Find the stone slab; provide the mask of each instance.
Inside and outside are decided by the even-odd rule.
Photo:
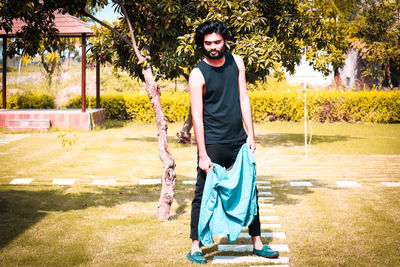
[[[276,228],[281,228],[281,224],[261,224],[261,229],[265,229]]]
[[[389,187],[396,187],[400,186],[400,182],[381,182],[381,184],[382,184]]]
[[[275,197],[266,197],[260,196],[262,197],[258,197],[259,200],[275,200]]]
[[[116,180],[95,180],[91,182],[91,185],[112,185],[116,183]]]
[[[277,211],[274,209],[259,209],[260,214],[261,212],[270,213],[274,213]]]
[[[270,186],[257,186],[257,189],[272,189],[272,187]]]
[[[157,178],[155,179],[139,179],[139,184],[142,185],[152,185],[161,184],[161,179]]]
[[[280,257],[276,259],[271,259],[255,256],[214,256],[212,262],[212,264],[234,264],[255,263],[265,263],[284,264],[288,264],[289,262],[289,258],[287,257]]]
[[[259,203],[258,206],[259,204],[259,208],[264,207],[273,207],[273,203]]]
[[[256,181],[256,184],[270,184],[270,181]]]
[[[253,250],[253,245],[249,244],[244,245],[226,244],[222,244],[217,246],[219,251],[238,252],[252,252]],[[289,250],[288,245],[284,244],[269,244],[272,250],[283,252],[289,252]]]
[[[72,185],[74,184],[76,179],[54,179],[53,182],[53,184],[60,185]]]
[[[260,216],[260,220],[262,221],[266,220],[267,221],[279,221],[279,217],[277,216]]]
[[[272,192],[259,191],[258,194],[259,195],[272,195]]]
[[[304,181],[292,181],[294,182],[290,182],[290,185],[293,187],[300,186],[311,187],[314,185],[310,182]]]
[[[358,182],[352,181],[336,181],[336,183],[338,186],[345,187],[361,187],[361,186]]]
[[[195,185],[196,184],[196,180],[184,180],[183,179],[182,184],[191,185]]]
[[[28,178],[24,179],[14,179],[9,183],[11,184],[15,184],[13,185],[20,184],[29,184],[35,179],[31,179]]]
[[[284,239],[286,238],[286,234],[283,232],[263,232],[262,234],[261,232],[261,237],[264,238],[273,238]],[[240,233],[240,234],[238,238],[251,238],[251,236],[247,233]]]

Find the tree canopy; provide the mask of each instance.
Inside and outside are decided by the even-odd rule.
[[[362,70],[362,76],[379,86],[383,84],[393,88],[391,71],[400,74],[400,1],[382,1],[364,0],[358,3],[358,11],[357,16],[351,24],[352,31],[351,45],[362,57],[365,61]],[[398,85],[400,78],[397,74],[396,80]]]
[[[214,19],[224,21],[231,31],[233,38],[229,42],[229,47],[232,52],[242,56],[246,64],[248,81],[253,82],[259,80],[272,73],[276,76],[282,78],[284,70],[292,74],[296,66],[300,61],[307,46],[307,55],[315,68],[327,74],[330,70],[329,65],[340,66],[344,63],[344,53],[346,49],[344,25],[333,19],[325,19],[324,15],[327,11],[327,5],[306,1],[294,0],[270,0],[266,1],[248,0],[213,1],[164,1],[147,0],[126,3],[129,16],[132,20],[132,26],[143,53],[151,64],[158,78],[167,78],[172,79],[181,75],[188,77],[190,71],[197,62],[202,59],[203,54],[195,48],[194,33],[197,26],[206,20]],[[127,70],[134,76],[141,77],[140,65],[130,51],[131,47],[109,30],[104,30],[109,34],[104,34],[102,49],[106,54],[117,55],[113,62],[115,67]],[[128,30],[125,20],[119,20],[114,26],[119,32],[127,34]]]

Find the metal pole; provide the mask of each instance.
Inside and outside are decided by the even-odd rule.
[[[100,62],[98,58],[96,58],[96,108],[99,109],[100,107]]]
[[[82,35],[82,49],[81,68],[82,68],[81,73],[81,97],[82,106],[81,104],[82,112],[86,112],[86,35],[84,32]]]
[[[306,84],[304,81],[304,132],[305,150],[305,157],[307,160],[308,156],[307,138],[307,109],[306,105],[307,101],[306,88]]]
[[[7,59],[7,52],[6,54],[7,48],[7,37],[3,37],[3,55],[2,53],[3,58],[3,62],[2,81],[2,108],[5,109],[6,109],[6,77]]]

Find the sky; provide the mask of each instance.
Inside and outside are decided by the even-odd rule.
[[[109,4],[106,7],[94,16],[100,20],[105,20],[111,23],[117,19],[118,14],[116,14],[114,13],[114,9],[111,4]]]

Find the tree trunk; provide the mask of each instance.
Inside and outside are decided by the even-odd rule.
[[[390,62],[389,60],[391,59],[387,58],[386,62],[385,66],[386,64],[386,73],[388,81],[388,84],[391,89],[393,89],[393,86],[391,78],[390,66]]]
[[[337,87],[342,88],[340,87],[344,87],[342,80],[340,75],[339,68],[335,68],[334,71],[334,82],[336,86]]]
[[[160,89],[156,82],[152,73],[151,67],[147,65],[142,71],[145,79],[145,86],[153,108],[155,115],[158,132],[158,142],[160,158],[163,164],[162,187],[157,213],[157,218],[163,220],[168,220],[170,213],[170,209],[174,198],[175,180],[176,182],[175,162],[167,143],[167,121],[164,116],[160,100],[160,96],[161,94]]]
[[[190,132],[192,127],[193,127],[192,118],[191,109],[189,106],[189,110],[187,118],[183,125],[182,131],[178,132],[177,134],[179,143],[188,143],[193,144],[193,141],[192,141]]]
[[[175,168],[175,162],[171,152],[169,149],[167,141],[167,121],[163,113],[160,98],[161,92],[159,87],[155,81],[150,64],[145,64],[147,65],[141,69],[145,80],[145,87],[147,92],[155,114],[156,121],[158,132],[158,142],[160,158],[163,164],[162,187],[157,213],[157,218],[163,220],[167,220],[170,214],[170,210],[174,197],[174,193],[176,177]],[[81,12],[87,16],[92,18],[96,22],[112,31],[128,44],[133,47],[136,55],[139,61],[146,59],[140,52],[136,44],[136,42],[130,21],[127,13],[123,4],[120,0],[112,0],[120,6],[122,11],[125,16],[129,29],[131,38],[131,42],[120,33],[113,28],[83,10]],[[148,55],[150,55],[149,47],[147,47]]]
[[[64,72],[68,72],[70,67],[70,61],[71,57],[70,52],[68,49],[68,54],[64,70]]]

